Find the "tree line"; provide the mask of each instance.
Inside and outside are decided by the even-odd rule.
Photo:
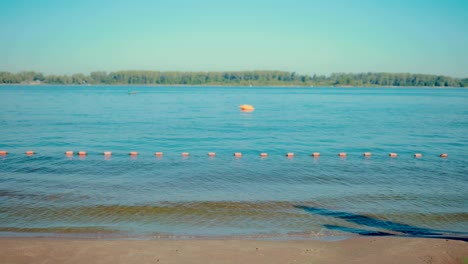
[[[171,72],[149,71],[119,71],[106,73],[102,71],[92,72],[88,75],[81,74],[63,75],[45,75],[41,73],[30,71],[16,73],[0,72],[0,84],[48,84],[71,85],[95,85],[99,84],[118,85],[219,85],[286,86],[410,86],[433,87],[468,87],[468,78],[456,78],[439,75],[400,73],[334,73],[330,75],[301,75],[294,72],[276,71],[248,71],[226,72]]]

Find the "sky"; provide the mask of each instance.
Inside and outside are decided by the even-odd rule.
[[[0,0],[0,71],[16,72],[30,70],[51,74],[87,73],[95,71],[138,70],[174,71],[212,71],[279,70],[292,71],[302,74],[328,74],[336,72],[400,72],[440,74],[456,77],[468,77],[468,1],[462,0],[239,0],[232,1],[208,0],[84,0],[75,1],[54,0]]]

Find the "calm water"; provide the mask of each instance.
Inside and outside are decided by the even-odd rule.
[[[110,234],[120,236],[253,236],[299,237],[346,236],[356,234],[443,235],[468,237],[468,89],[357,89],[320,88],[106,87],[41,87],[0,86],[0,149],[10,151],[7,156],[0,156],[0,234],[7,235],[64,234]],[[85,150],[90,154],[84,158],[64,156],[66,150]],[[244,102],[256,106],[254,113],[241,113],[237,107]],[[102,151],[113,151],[111,159],[103,158]],[[135,159],[127,155],[129,151],[137,151],[141,154]],[[374,153],[370,159],[361,157],[365,150]],[[31,148],[36,154],[30,158],[23,153]],[[339,159],[337,152],[348,152],[348,158]],[[297,155],[290,160],[283,155],[292,151]],[[320,152],[322,157],[315,159],[309,155],[313,152]],[[243,157],[239,159],[233,157],[233,152],[243,152]],[[388,158],[388,152],[398,152],[398,158]],[[270,153],[268,158],[260,159],[260,152]],[[422,159],[414,159],[413,153],[423,153]],[[165,152],[162,158],[154,157],[156,151]],[[190,152],[190,158],[180,157],[184,151]],[[217,152],[217,157],[209,158],[207,152]],[[446,160],[439,157],[439,153],[448,153]],[[137,94],[128,95],[128,90],[137,90]]]

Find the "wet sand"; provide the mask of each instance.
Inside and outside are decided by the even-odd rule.
[[[31,238],[0,238],[0,263],[6,264],[11,263],[96,263],[100,264],[111,263],[260,263],[406,263],[468,263],[468,243],[462,241],[441,239],[373,237],[358,237],[339,241],[275,241],[253,240],[97,240],[75,239]]]

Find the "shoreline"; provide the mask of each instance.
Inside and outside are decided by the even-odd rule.
[[[466,263],[468,259],[468,242],[444,239],[388,237],[356,237],[337,241],[299,240],[272,241],[264,240],[215,239],[185,240],[111,240],[46,238],[0,238],[0,263],[96,263],[100,264],[111,263],[280,263]]]
[[[0,239],[14,239],[18,238],[33,239],[57,239],[86,240],[113,240],[156,241],[162,241],[166,240],[170,241],[175,240],[193,241],[206,240],[210,241],[215,240],[243,240],[247,241],[251,240],[266,241],[336,241],[360,237],[356,234],[339,234],[325,231],[313,232],[293,232],[285,234],[250,234],[228,235],[204,235],[182,234],[159,233],[141,234],[135,234],[117,231],[118,230],[106,230],[91,232],[79,232],[79,230],[72,230],[69,232],[65,229],[60,231],[43,232],[27,231],[0,231]]]
[[[201,84],[197,85],[191,84],[169,84],[165,85],[161,84],[48,84],[40,83],[42,84],[16,83],[10,84],[4,83],[0,83],[0,87],[5,86],[24,86],[39,87],[43,86],[64,87],[152,87],[156,88],[169,87],[207,87],[230,88],[297,88],[348,88],[352,89],[355,88],[369,88],[376,89],[381,88],[410,89],[419,89],[423,88],[434,89],[459,89],[468,88],[468,87],[452,86],[352,86],[346,85],[326,86],[292,85],[255,85],[251,86],[245,85],[228,85],[206,84]]]

